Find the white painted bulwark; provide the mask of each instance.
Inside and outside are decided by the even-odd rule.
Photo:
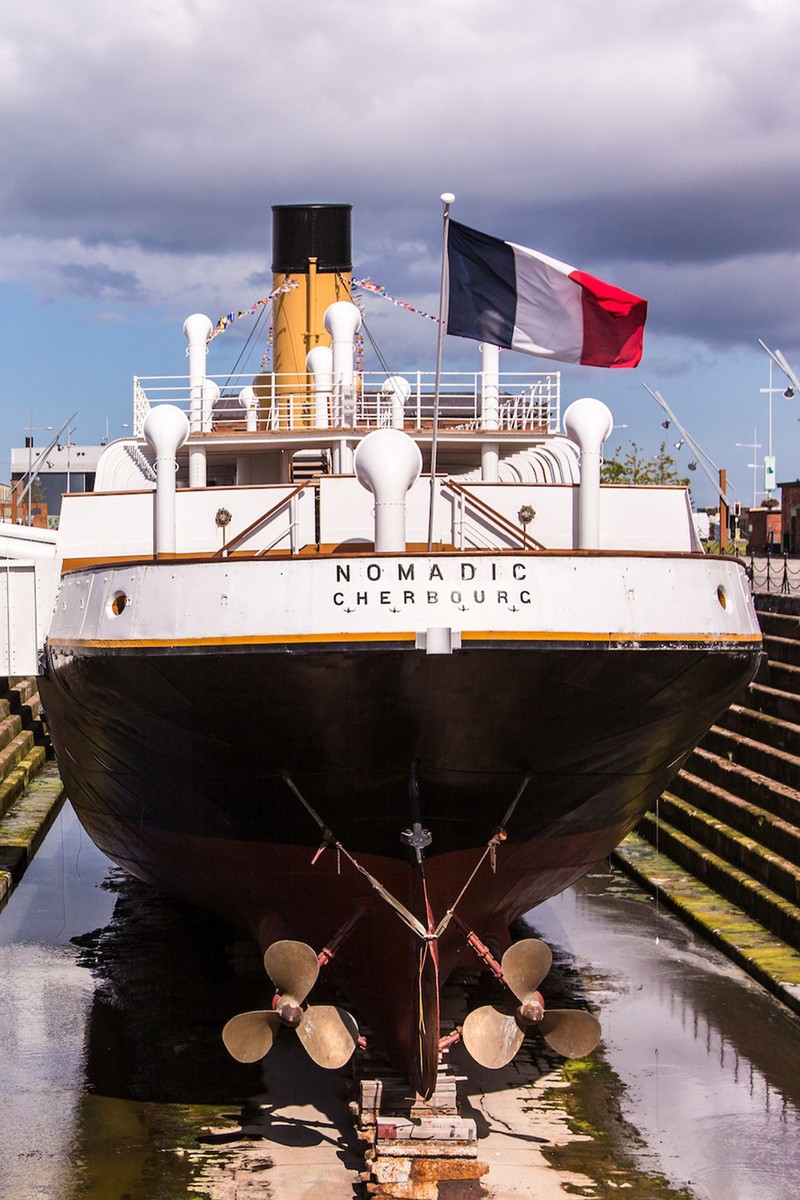
[[[53,642],[186,643],[195,640],[273,642],[335,637],[346,643],[349,636],[414,639],[418,631],[447,627],[468,638],[596,641],[614,643],[758,640],[761,635],[751,605],[746,575],[740,563],[720,559],[560,556],[509,553],[501,555],[418,555],[249,560],[121,566],[69,573],[64,579],[50,633]],[[124,594],[125,606],[117,613],[113,599]]]
[[[250,551],[273,549],[286,551],[315,542],[314,495],[308,490],[299,493],[290,504],[280,504],[294,490],[289,485],[219,489],[178,490],[175,499],[176,529],[176,552],[180,554],[209,554],[224,548],[223,529],[216,523],[216,514],[222,506],[231,513],[231,521],[225,530],[224,538],[227,542],[271,511],[270,516],[255,527],[239,549]],[[59,535],[59,552],[69,564],[76,560],[152,556],[154,552],[153,529],[153,498],[150,492],[75,495],[65,498]]]
[[[40,656],[50,625],[56,593],[59,585],[60,564],[52,558],[33,561],[0,559],[0,675],[38,675],[40,670]]]

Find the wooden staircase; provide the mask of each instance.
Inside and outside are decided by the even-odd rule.
[[[727,711],[687,761],[657,805],[636,831],[659,851],[795,950],[800,950],[800,598],[768,594],[755,596],[768,661],[744,696]]]
[[[36,678],[0,677],[0,908],[18,882],[57,814],[63,800],[63,786],[54,763],[48,736],[39,715],[39,700]]]

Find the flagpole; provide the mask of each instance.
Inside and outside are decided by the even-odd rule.
[[[427,551],[432,552],[436,488],[436,476],[441,368],[444,331],[444,312],[447,277],[447,242],[450,208],[455,199],[454,193],[443,193],[440,198],[443,205],[442,255],[439,306],[439,320],[436,357],[430,466],[431,487],[430,494]]]

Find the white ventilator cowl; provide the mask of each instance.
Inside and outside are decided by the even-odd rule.
[[[600,524],[599,518],[601,453],[603,444],[613,428],[613,415],[605,404],[595,398],[585,397],[571,403],[563,415],[563,426],[567,437],[580,447],[580,482],[579,505],[578,548],[583,549],[595,549],[599,547]]]
[[[387,428],[372,432],[359,443],[354,456],[354,467],[358,482],[375,496],[375,552],[400,552],[406,548],[406,495],[422,471],[422,455],[416,442],[402,431]]]
[[[143,430],[146,441],[153,448],[156,458],[156,490],[155,555],[176,553],[176,452],[189,438],[189,422],[185,413],[174,405],[164,404],[153,408],[145,418]]]

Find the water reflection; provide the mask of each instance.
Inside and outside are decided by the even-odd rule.
[[[318,1071],[293,1038],[278,1044],[263,1065],[234,1063],[222,1045],[220,1030],[233,1013],[270,1004],[269,985],[255,945],[222,921],[158,895],[112,866],[90,843],[67,808],[0,918],[0,1037],[5,1052],[0,1081],[0,1195],[20,1200],[56,1196],[63,1200],[176,1200],[181,1196],[230,1194],[236,1164],[280,1176],[280,1163],[272,1170],[276,1147],[329,1146],[329,1157],[355,1173],[354,1134],[339,1076]]]
[[[76,951],[69,943],[70,937],[86,930],[87,922],[108,920],[114,902],[100,889],[108,864],[83,833],[68,807],[62,811],[28,871],[0,914],[0,1044],[3,1048],[3,1068],[0,1074],[0,1175],[2,1194],[18,1200],[46,1196],[68,1197],[72,1172],[66,1149],[74,1140],[82,1076],[85,1021],[92,1001],[93,983],[89,972],[75,970]]]
[[[628,1088],[622,1102],[627,1118],[643,1133],[651,1170],[660,1164],[674,1181],[690,1184],[697,1197],[732,1200],[785,1200],[800,1175],[800,1037],[800,1021],[711,947],[699,942],[689,930],[641,894],[619,874],[602,872],[532,913],[530,919],[544,938],[566,947],[586,967],[588,998],[600,1007],[606,1060]]]

